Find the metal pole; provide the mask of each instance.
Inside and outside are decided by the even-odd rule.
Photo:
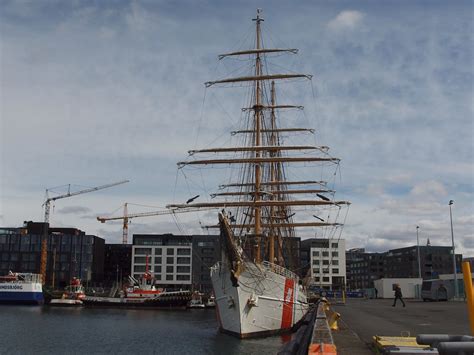
[[[470,263],[465,261],[462,265],[462,269],[463,273],[465,294],[466,295],[468,312],[470,322],[471,332],[474,336],[474,294],[472,282],[472,276],[470,267]]]
[[[418,277],[421,278],[422,278],[421,273],[421,262],[420,253],[419,236],[419,226],[416,226],[417,241],[417,245],[418,263]]]
[[[459,292],[457,278],[456,259],[455,251],[454,236],[453,229],[452,214],[452,210],[451,205],[455,202],[452,200],[449,201],[450,217],[451,230],[452,242],[453,262],[454,280],[455,298],[459,298]]]

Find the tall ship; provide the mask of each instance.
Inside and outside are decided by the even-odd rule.
[[[305,283],[299,278],[294,243],[297,229],[307,229],[314,237],[314,229],[322,228],[328,237],[335,234],[342,224],[337,223],[339,212],[348,202],[335,200],[335,193],[325,180],[315,180],[315,169],[338,169],[339,159],[330,156],[327,146],[315,145],[314,129],[290,125],[300,121],[288,118],[287,114],[304,110],[298,103],[278,101],[277,91],[284,83],[286,87],[293,82],[311,80],[311,75],[292,72],[274,72],[282,67],[272,63],[281,56],[297,54],[298,50],[293,48],[265,48],[262,33],[262,11],[258,9],[255,19],[255,39],[253,48],[234,51],[219,55],[219,60],[235,59],[242,63],[248,63],[247,71],[241,76],[225,78],[205,83],[206,88],[217,86],[246,88],[249,101],[243,109],[238,129],[231,132],[231,137],[238,141],[229,146],[190,150],[188,160],[178,163],[178,168],[205,167],[207,172],[216,167],[228,167],[229,175],[216,192],[211,194],[207,202],[196,202],[198,195],[183,204],[171,204],[166,207],[173,209],[218,209],[218,223],[204,227],[218,229],[220,233],[223,260],[210,268],[220,329],[224,332],[243,338],[269,335],[289,330],[304,317],[309,308]],[[313,139],[314,144],[301,144],[309,139]],[[311,178],[303,178],[307,169]],[[288,144],[292,140],[300,144]]]
[[[9,272],[8,275],[0,276],[0,304],[29,304],[36,305],[43,304],[44,300],[42,288],[41,275],[29,273],[19,273]]]

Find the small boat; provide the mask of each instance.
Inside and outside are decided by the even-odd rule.
[[[0,276],[0,303],[5,304],[31,304],[36,305],[44,303],[44,299],[41,280],[41,275],[29,273],[14,273],[10,271],[8,275]]]
[[[86,297],[85,293],[84,288],[81,283],[81,280],[77,278],[72,278],[70,285],[65,288],[65,292],[63,293],[61,298],[57,299],[52,299],[49,304],[53,306],[82,306],[84,298]]]
[[[195,308],[202,309],[206,308],[206,306],[202,299],[202,295],[198,292],[194,292],[196,293],[193,293],[191,301],[189,302],[187,307],[190,308]]]
[[[214,308],[216,307],[215,298],[214,296],[210,296],[205,304],[205,307],[208,308]]]

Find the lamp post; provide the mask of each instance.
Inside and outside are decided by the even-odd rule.
[[[451,200],[449,201],[450,217],[451,232],[452,240],[452,246],[453,260],[454,280],[455,298],[458,298],[459,296],[458,284],[457,279],[456,259],[455,251],[454,236],[453,230],[452,213],[452,209],[451,207],[455,201]]]
[[[419,236],[419,226],[416,226],[417,242],[417,250],[418,268],[418,277],[421,278],[422,278],[421,273],[421,262],[420,253]]]

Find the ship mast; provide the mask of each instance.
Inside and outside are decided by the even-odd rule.
[[[259,108],[261,105],[261,80],[255,80],[255,101],[256,109],[254,110],[255,124],[255,146],[258,147],[261,145],[261,109]],[[256,250],[255,261],[260,264],[261,260],[261,207],[257,205],[254,209],[254,233],[256,237]],[[260,9],[257,9],[257,17],[253,19],[256,23],[256,47],[255,76],[259,78],[262,74],[262,67],[260,53],[260,47],[261,35],[260,22],[264,20],[260,16]],[[255,163],[255,195],[254,199],[257,204],[260,200],[261,166],[260,163]],[[255,156],[258,160],[261,156],[260,150],[255,150]]]

